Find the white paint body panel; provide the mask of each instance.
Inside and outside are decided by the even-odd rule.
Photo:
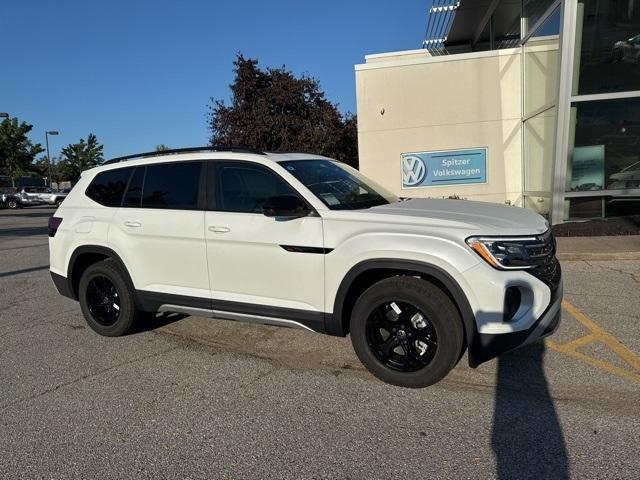
[[[324,255],[316,254],[292,253],[283,249],[280,245],[291,245],[317,247],[323,246],[322,219],[318,217],[309,217],[285,221],[280,221],[260,214],[225,212],[206,212],[207,254],[213,297],[222,300],[316,311],[324,311]],[[229,231],[216,233],[209,229],[222,228]]]

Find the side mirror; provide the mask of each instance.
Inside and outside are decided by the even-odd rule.
[[[281,196],[276,196],[268,198],[263,205],[263,214],[268,217],[280,217],[288,219],[300,218],[308,215],[310,211],[305,204],[299,197],[292,195],[285,195]]]

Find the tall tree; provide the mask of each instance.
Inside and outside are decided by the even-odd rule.
[[[74,144],[70,144],[61,151],[62,155],[62,159],[60,163],[60,171],[62,176],[67,180],[76,181],[78,180],[82,171],[96,166],[101,164],[103,160],[103,145],[99,144],[95,135],[90,132],[86,141],[81,138],[79,142]]]
[[[0,172],[9,176],[13,179],[24,174],[31,169],[31,165],[37,155],[44,151],[40,144],[33,144],[27,135],[32,130],[33,126],[24,122],[19,122],[17,118],[7,118],[0,123]]]
[[[330,156],[357,167],[357,141],[356,116],[349,114],[342,116],[336,105],[326,99],[317,79],[306,75],[296,77],[284,67],[260,69],[257,60],[246,58],[239,53],[234,63],[235,80],[231,85],[231,103],[228,107],[223,100],[210,99],[208,121],[211,132],[210,144],[246,146],[267,151],[293,151],[315,153]]]

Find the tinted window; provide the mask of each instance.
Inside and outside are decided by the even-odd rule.
[[[257,165],[243,164],[234,165],[228,164],[220,166],[216,176],[216,210],[232,212],[257,213],[262,213],[262,207],[265,200],[273,196],[286,195],[297,195],[295,191],[283,180],[273,172]]]
[[[122,205],[125,207],[141,207],[142,191],[145,171],[145,167],[137,167],[130,181]]]
[[[198,205],[200,174],[202,167],[202,162],[173,162],[147,166],[142,203],[143,208],[184,209],[197,209]]]
[[[86,191],[87,196],[100,204],[111,207],[119,207],[121,203],[123,194],[133,168],[121,168],[100,173],[96,176],[89,186]]]

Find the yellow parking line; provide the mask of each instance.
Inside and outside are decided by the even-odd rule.
[[[592,333],[592,334],[585,335],[574,340],[561,344],[555,344],[558,350],[567,351],[571,351],[585,346],[599,339],[598,335]]]
[[[563,344],[559,344],[549,339],[546,340],[546,345],[551,349],[569,356],[589,364],[614,375],[640,382],[640,357],[623,345],[614,337],[572,304],[565,300],[562,304],[563,309],[590,331],[588,334]],[[612,364],[606,361],[590,356],[578,351],[578,349],[596,341],[602,342],[607,346],[628,364],[635,371],[630,371]]]
[[[581,323],[594,334],[598,335],[598,340],[604,343],[631,367],[640,373],[640,358],[630,350],[619,342],[616,338],[606,331],[595,322],[589,318],[576,307],[565,300],[562,303],[562,307],[577,320]]]
[[[629,379],[633,381],[640,382],[640,375],[616,366],[610,363],[590,356],[574,350],[565,350],[559,345],[552,341],[547,339],[545,343],[550,348],[571,357],[582,361],[614,375]]]

